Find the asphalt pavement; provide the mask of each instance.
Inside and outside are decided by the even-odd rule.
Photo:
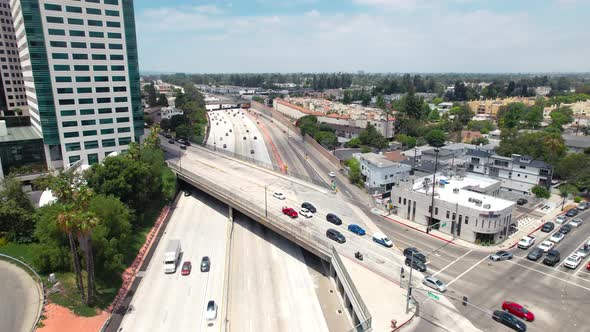
[[[0,331],[28,332],[33,328],[37,319],[42,301],[42,299],[39,287],[30,275],[20,267],[15,264],[2,260],[0,262]]]

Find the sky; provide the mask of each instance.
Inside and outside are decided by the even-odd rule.
[[[204,73],[315,72],[447,72],[475,72],[479,73],[516,72],[590,72],[590,0],[289,0],[135,0],[135,13],[141,71]]]

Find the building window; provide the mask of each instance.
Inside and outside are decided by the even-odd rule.
[[[85,42],[71,42],[71,47],[74,48],[87,48],[87,46]]]
[[[80,112],[80,115],[91,115],[95,114],[95,113],[94,109],[82,109],[78,112]]]
[[[69,31],[70,35],[70,36],[77,37],[85,37],[85,32],[80,30],[71,30]]]
[[[114,134],[114,129],[110,128],[108,129],[101,129],[101,135]]]
[[[91,43],[90,46],[91,44],[91,49],[105,49],[105,44],[103,43]]]
[[[80,54],[74,53],[72,56],[73,59],[76,60],[86,60],[88,59],[88,55],[86,54]]]
[[[81,88],[77,88],[77,93],[92,93],[92,88],[88,87],[79,87]]]
[[[61,116],[74,116],[76,115],[76,111],[74,110],[63,110],[61,111],[60,112]]]
[[[52,53],[52,59],[68,59],[68,54],[66,53]]]
[[[73,6],[66,6],[66,10],[67,12],[76,13],[82,13],[82,9],[81,7]]]
[[[88,131],[83,131],[83,136],[95,136],[97,135],[97,131],[95,130],[86,130]]]
[[[105,10],[105,14],[108,16],[113,16],[117,17],[119,16],[119,12],[114,10]]]
[[[465,216],[465,224],[468,225],[469,221],[469,216]]]
[[[116,146],[116,143],[115,139],[104,139],[106,140],[102,140],[102,146],[105,147],[111,147]]]
[[[406,198],[404,198],[403,201],[403,205],[406,205]]]
[[[113,119],[111,118],[103,118],[105,119],[101,119],[99,120],[100,124],[111,124],[113,123]]]
[[[105,97],[107,98],[97,98],[97,103],[109,103],[111,102],[111,98]]]
[[[109,49],[120,50],[124,49],[123,48],[122,44],[117,44],[109,43]]]
[[[446,212],[446,218],[449,219],[450,217],[450,212],[448,209]]]
[[[94,8],[86,8],[86,12],[87,14],[96,15],[101,15],[102,13],[100,9]]]
[[[69,159],[69,163],[71,164],[80,160],[81,159],[80,156],[70,156]]]
[[[120,28],[121,26],[119,22],[109,21],[107,21],[107,27],[113,27]]]
[[[88,154],[88,161],[89,165],[97,164],[99,161],[98,156],[99,155],[95,153],[93,154]]]
[[[61,29],[48,29],[48,34],[50,35],[65,36],[65,30]]]
[[[452,214],[452,220],[455,221],[456,219],[456,214],[454,211]]]
[[[56,82],[59,83],[72,82],[72,81],[71,77],[65,76],[56,76]]]
[[[46,3],[44,6],[45,10],[52,11],[62,11],[62,7],[59,5]]]
[[[121,33],[108,32],[108,38],[119,39],[123,38],[122,37]]]
[[[99,114],[105,114],[112,113],[112,109],[110,108],[99,108],[98,110]]]
[[[126,133],[131,132],[131,129],[129,127],[126,127],[122,128],[118,128],[117,131],[119,133]]]
[[[82,19],[72,18],[68,18],[68,24],[77,25],[84,25],[84,21]]]
[[[115,109],[116,113],[123,113],[128,112],[128,107],[116,107]]]
[[[435,207],[435,213],[433,214],[438,215],[438,209],[439,211],[438,207]]]
[[[47,16],[46,19],[48,23],[59,23],[63,24],[64,23],[63,18],[59,17],[57,17]]]
[[[103,22],[99,20],[88,20],[88,24],[89,26],[93,26],[102,27],[103,26]]]
[[[64,134],[64,138],[72,138],[79,137],[79,132],[65,132]]]
[[[93,102],[93,98],[82,98],[78,99],[78,104],[92,104]]]
[[[402,200],[401,196],[399,197],[398,198],[398,204],[401,204],[401,200]]]
[[[90,141],[84,142],[85,149],[95,149],[99,147],[98,141],[94,140],[96,141]]]
[[[463,217],[460,213],[459,215],[458,222],[461,223],[462,221],[462,217]]]
[[[65,145],[66,151],[70,152],[71,151],[77,151],[81,149],[80,143],[76,142],[77,143],[66,143]]]
[[[90,37],[97,38],[104,38],[104,33],[102,32],[94,31],[90,31],[89,34]]]
[[[82,120],[81,123],[82,126],[96,125],[96,120],[92,119],[90,120]]]
[[[114,5],[118,5],[118,0],[104,0],[104,4]]]
[[[107,71],[108,69],[109,68],[105,65],[94,65],[93,68],[94,71]]]
[[[92,59],[95,60],[107,60],[107,58],[105,54],[92,54]]]
[[[50,41],[50,46],[53,47],[58,47],[63,48],[67,47],[67,43],[62,41]]]
[[[130,121],[129,117],[123,117],[115,119],[117,120],[117,123],[125,123]]]
[[[131,138],[129,137],[122,137],[124,138],[119,138],[119,145],[127,145],[131,142]]]

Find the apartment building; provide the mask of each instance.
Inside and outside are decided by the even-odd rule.
[[[23,79],[14,27],[12,19],[9,0],[0,0],[0,78],[0,115],[5,116],[9,116],[17,114],[27,114],[27,104]]]
[[[365,187],[370,194],[381,194],[390,193],[394,185],[402,180],[408,178],[411,170],[411,166],[388,160],[382,155],[374,153],[361,153],[353,155],[360,163],[361,174],[365,183]],[[389,197],[389,195],[383,195],[383,197]]]
[[[77,161],[90,164],[96,163],[112,152],[126,150],[131,142],[138,141],[143,132],[143,113],[141,105],[133,0],[94,0],[76,1],[54,0],[11,0],[12,15],[23,76],[32,124],[42,134],[48,162],[51,168],[63,168]]]

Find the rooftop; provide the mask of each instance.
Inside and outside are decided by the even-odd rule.
[[[403,167],[405,168],[407,166],[400,164],[401,163],[391,161],[387,159],[382,155],[381,155],[374,153],[365,153],[359,155],[360,159],[363,159],[379,168],[394,167]]]
[[[41,140],[42,138],[41,134],[36,131],[32,126],[28,126],[26,127],[7,127],[7,136],[0,136],[0,143],[9,142],[21,141],[30,140]]]
[[[438,184],[435,188],[435,194],[437,199],[483,211],[490,212],[503,210],[515,204],[516,203],[496,197],[468,190],[467,188],[479,189],[482,190],[490,186],[497,184],[499,181],[489,178],[471,175],[465,176],[456,176],[450,177],[437,173],[436,180]],[[427,176],[415,180],[412,190],[426,194],[432,194],[432,176]],[[425,180],[431,185],[423,186]]]
[[[590,147],[590,136],[567,135],[563,135],[563,136],[566,146],[569,146],[579,148],[585,148]]]

